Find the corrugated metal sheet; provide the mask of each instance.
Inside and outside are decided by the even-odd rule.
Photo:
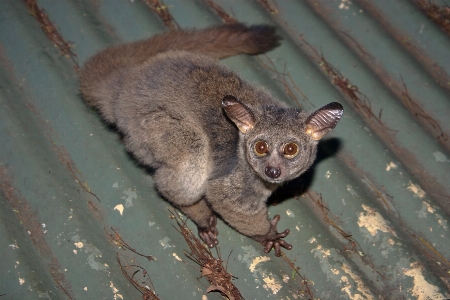
[[[201,277],[200,268],[182,253],[189,248],[168,211],[169,204],[160,200],[153,188],[151,176],[134,162],[126,152],[117,133],[102,122],[97,114],[85,106],[78,92],[77,67],[97,51],[111,44],[136,40],[175,27],[204,27],[235,19],[249,24],[266,23],[277,25],[284,38],[282,46],[261,57],[242,56],[226,59],[223,63],[247,79],[264,85],[283,100],[310,110],[334,100],[345,105],[345,115],[333,134],[321,143],[320,156],[313,171],[287,186],[273,198],[277,205],[270,207],[270,214],[282,215],[279,228],[291,228],[291,234],[285,239],[295,247],[281,258],[263,252],[259,244],[239,234],[220,222],[220,252],[229,272],[238,278],[232,281],[246,299],[338,299],[441,299],[450,296],[450,140],[448,136],[450,129],[450,38],[412,1],[315,0],[295,1],[205,1],[168,0],[158,6],[157,1],[39,0],[32,10],[34,1],[7,0],[0,3],[0,170],[1,174],[0,213],[0,299],[140,299],[142,295],[125,277],[117,260],[117,252],[126,272],[140,276],[139,285],[146,286],[149,276],[160,299],[221,299],[220,293],[206,293],[209,283]],[[132,249],[156,259],[150,260],[120,246],[107,233],[114,234],[113,228]],[[45,10],[48,19],[37,8]]]

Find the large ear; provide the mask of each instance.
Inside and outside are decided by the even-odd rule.
[[[336,126],[344,112],[343,107],[340,103],[332,102],[320,108],[311,114],[306,121],[305,128],[305,132],[315,140],[319,140],[327,133],[336,127]]]
[[[244,104],[233,96],[227,94],[222,101],[222,105],[227,116],[233,121],[240,131],[244,133],[253,128],[255,123],[255,118],[253,114],[249,108]]]

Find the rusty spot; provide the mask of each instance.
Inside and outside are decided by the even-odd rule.
[[[223,262],[220,254],[220,250],[217,246],[215,247],[218,258],[215,258],[209,248],[206,247],[191,231],[185,224],[188,219],[184,220],[177,214],[171,211],[172,215],[171,218],[175,219],[178,226],[177,231],[181,233],[186,241],[190,249],[190,252],[184,251],[185,255],[191,260],[201,267],[201,276],[206,278],[210,284],[206,292],[217,291],[231,300],[235,300],[244,299],[240,292],[232,282],[233,277],[226,269],[223,265]]]
[[[112,229],[113,233],[108,232],[106,228],[104,228],[105,232],[107,233],[107,235],[111,237],[111,240],[109,241],[113,242],[120,247],[125,250],[128,250],[138,255],[146,258],[150,261],[155,260],[155,258],[151,255],[145,255],[138,252],[133,248],[130,246],[125,242],[117,231],[111,227],[111,231]]]
[[[169,11],[169,6],[165,5],[162,0],[144,0],[145,4],[156,13],[163,22],[165,26],[172,30],[177,30],[180,28],[172,16]]]
[[[8,202],[9,205],[16,214],[16,215],[24,229],[29,233],[28,237],[41,255],[42,260],[45,261],[48,267],[48,272],[53,279],[67,296],[71,299],[73,298],[73,294],[70,282],[66,278],[58,261],[54,255],[50,246],[48,245],[41,229],[42,227],[36,214],[32,212],[25,198],[19,194],[19,191],[15,190],[7,170],[4,166],[0,164],[0,192],[3,193]]]
[[[40,8],[35,0],[21,0],[26,6],[29,12],[38,22],[42,30],[50,41],[60,50],[63,55],[71,59],[74,64],[74,68],[77,73],[80,69],[78,63],[78,59],[76,54],[72,50],[72,42],[66,42],[49,18],[45,10]]]
[[[258,0],[258,3],[267,11],[271,14],[279,14],[279,11],[275,1],[271,0]]]
[[[117,257],[116,257],[119,265],[123,274],[127,279],[142,295],[142,300],[157,300],[161,299],[157,296],[148,272],[142,267],[137,265],[123,265],[119,257],[119,253],[116,253]],[[141,277],[139,280],[134,278],[140,271]],[[128,270],[133,271],[131,276],[127,271]]]
[[[238,21],[224,10],[221,6],[217,4],[212,0],[203,0],[207,6],[208,5],[225,23],[229,24],[233,23],[237,23]]]
[[[450,6],[441,6],[430,0],[412,0],[422,11],[424,11],[427,16],[437,24],[450,36]]]
[[[310,282],[304,275],[300,274],[299,269],[300,271],[300,267],[296,267],[294,263],[286,256],[284,252],[280,252],[282,253],[282,257],[287,264],[291,267],[294,273],[298,275],[299,276],[301,280],[301,285],[305,288],[299,291],[299,292],[302,297],[306,297],[309,299],[315,299],[314,294],[310,286]]]

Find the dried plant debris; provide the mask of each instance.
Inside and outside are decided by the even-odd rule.
[[[446,33],[450,35],[450,6],[441,6],[430,0],[413,0],[418,5],[420,9],[424,11],[427,16],[441,27]]]
[[[423,119],[433,130],[437,132],[437,138],[442,142],[448,141],[448,136],[442,129],[438,122],[434,119],[428,114],[427,114],[425,110],[412,99],[409,94],[405,83],[402,77],[403,88],[401,100],[408,109],[411,112],[417,117]]]
[[[378,116],[373,113],[370,101],[368,99],[364,94],[359,91],[358,87],[354,85],[337,70],[313,47],[302,38],[302,41],[311,49],[315,56],[316,60],[318,60],[320,66],[329,77],[330,75],[332,84],[336,85],[345,96],[350,99],[357,111],[361,114],[367,119],[371,122],[374,121],[379,125],[388,130],[394,131],[381,122],[381,117],[382,113],[381,109]]]
[[[161,299],[157,296],[151,280],[148,273],[145,269],[140,266],[136,265],[123,265],[119,257],[119,255],[117,252],[117,260],[123,274],[127,279],[142,295],[142,300],[157,300]]]
[[[185,255],[201,267],[201,276],[206,278],[210,284],[210,285],[205,292],[217,291],[231,300],[235,300],[244,299],[239,291],[232,282],[233,276],[227,272],[226,267],[223,266],[223,261],[222,261],[219,248],[216,246],[217,254],[219,258],[215,258],[212,254],[209,248],[206,247],[192,232],[186,225],[186,220],[182,220],[180,216],[172,212],[172,216],[176,221],[179,228],[177,230],[182,234],[190,249],[190,251],[185,251]]]
[[[363,262],[369,266],[380,276],[384,279],[387,278],[379,272],[372,263],[367,260],[365,256],[359,243],[353,238],[351,234],[346,233],[337,223],[333,218],[329,216],[329,209],[324,203],[321,195],[310,191],[306,193],[311,200],[319,207],[323,215],[325,222],[330,225],[335,229],[337,233],[339,233],[342,238],[348,242],[347,246],[345,250],[356,254],[360,257]]]
[[[229,24],[232,23],[237,23],[237,20],[225,11],[222,7],[217,4],[212,0],[203,0],[207,6],[208,5],[225,23]]]
[[[30,14],[37,20],[41,27],[43,31],[49,39],[61,52],[65,56],[70,58],[73,62],[75,66],[75,71],[79,72],[79,67],[78,63],[77,56],[72,50],[72,45],[70,42],[66,42],[49,18],[45,10],[40,8],[35,0],[22,0],[27,7]]]
[[[97,195],[92,192],[91,191],[86,181],[82,183],[80,179],[79,180],[72,168],[69,162],[67,162],[67,165],[71,173],[75,179],[78,184],[88,193],[95,197],[99,202],[101,202]]]
[[[162,0],[144,0],[145,4],[148,6],[158,15],[165,25],[167,27],[172,30],[177,30],[180,28],[172,16],[169,11],[169,6],[165,5]]]
[[[117,231],[111,227],[111,229],[113,233],[108,232],[106,228],[105,227],[105,232],[111,237],[111,241],[113,242],[120,247],[125,250],[128,250],[138,255],[146,258],[150,261],[155,260],[155,258],[151,255],[145,255],[138,252],[133,248],[130,246],[125,242]]]
[[[309,284],[311,284],[310,283],[305,276],[301,275],[299,271],[300,267],[296,267],[294,263],[282,252],[282,258],[283,258],[285,262],[287,262],[292,269],[293,273],[292,277],[293,279],[295,278],[295,274],[301,279],[301,283],[304,289],[300,290],[299,292],[302,297],[306,297],[309,299],[315,299],[314,294]]]

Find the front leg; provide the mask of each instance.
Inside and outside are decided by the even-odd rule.
[[[267,207],[265,201],[255,201],[253,206],[248,198],[244,205],[239,205],[239,201],[228,201],[224,199],[219,202],[212,203],[213,208],[228,224],[239,232],[261,243],[264,247],[264,252],[268,253],[274,247],[276,256],[281,256],[281,247],[289,250],[293,247],[282,239],[291,232],[287,229],[282,232],[278,232],[277,228],[277,224],[280,219],[280,215],[276,215],[272,220],[269,221]]]

